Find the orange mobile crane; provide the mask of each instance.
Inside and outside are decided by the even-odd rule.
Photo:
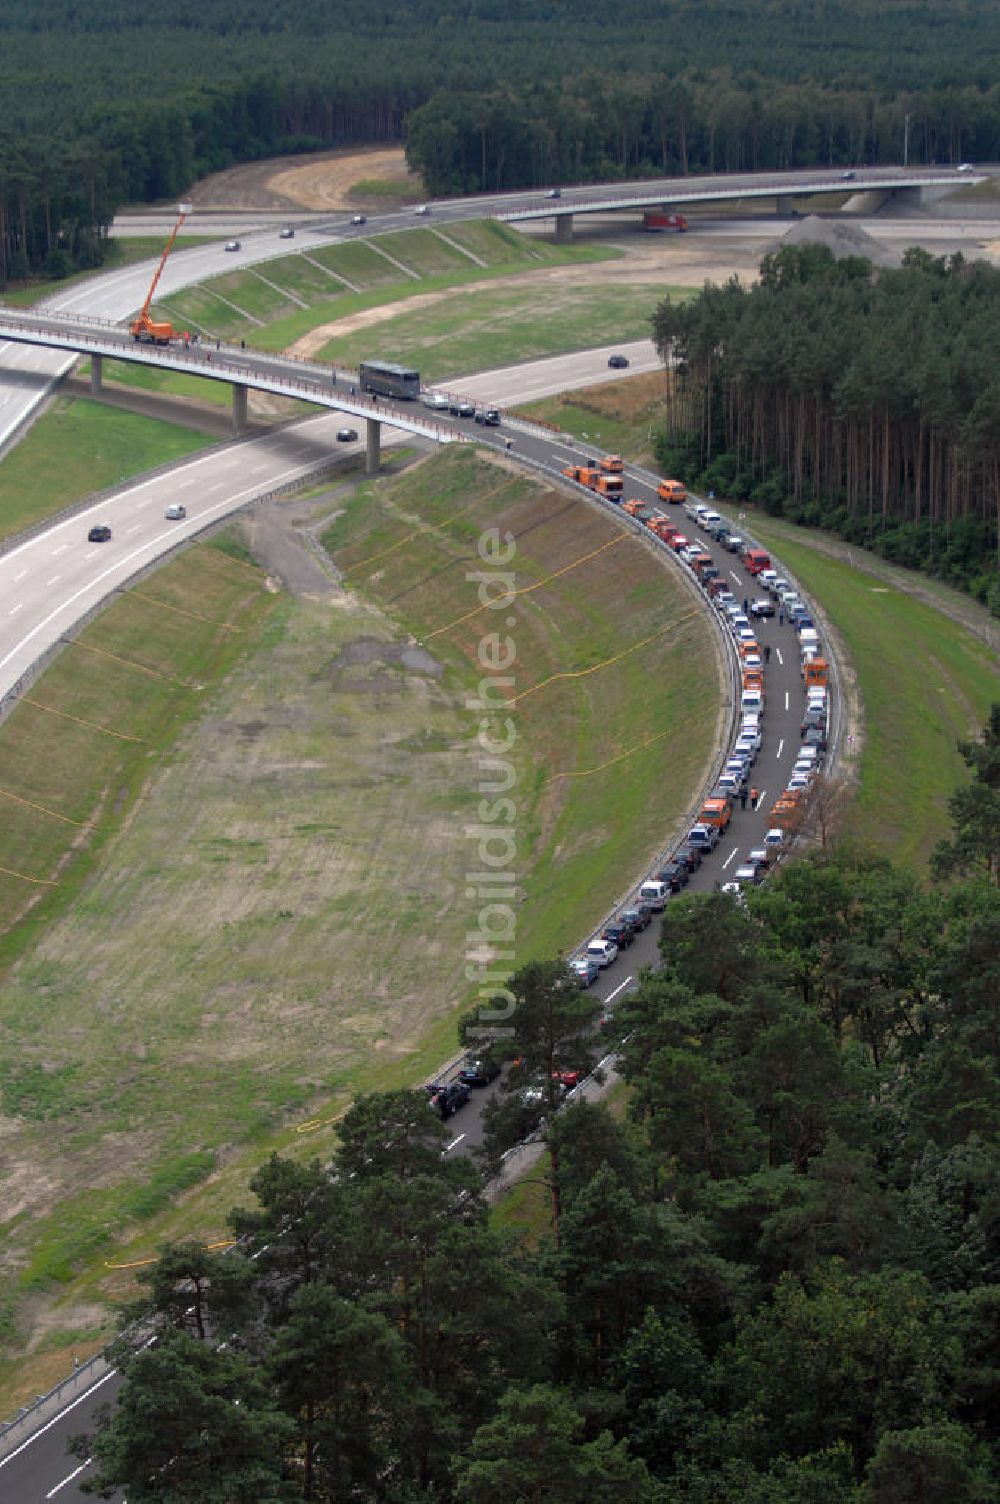
[[[140,311],[130,325],[130,331],[134,339],[140,342],[167,345],[174,339],[181,337],[169,322],[152,320],[149,310],[167,259],[172,249],[179,231],[191,207],[190,203],[182,203],[178,206],[179,215],[152,279],[148,293]]]

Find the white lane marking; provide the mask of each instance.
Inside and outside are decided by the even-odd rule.
[[[142,524],[136,524],[126,530],[126,537],[140,530]]]
[[[776,759],[780,760],[782,752],[783,746],[783,737],[779,742],[776,754]]]
[[[117,1369],[110,1370],[44,1425],[40,1427],[19,1446],[0,1459],[0,1469],[13,1460],[59,1422],[69,1413],[91,1396],[110,1379],[117,1377]]]
[[[763,802],[766,796],[766,789],[762,790],[758,793],[757,803],[755,808],[759,808]]]
[[[63,543],[53,550],[52,554],[53,558],[69,548],[69,543]]]
[[[466,1136],[466,1133],[462,1133],[447,1145],[443,1153],[444,1154],[450,1153],[456,1146],[462,1142]]]
[[[14,577],[13,584],[18,582],[26,577],[29,571],[26,569],[20,572],[19,574]]]
[[[62,577],[58,575],[50,578],[46,583],[47,586],[50,586],[57,582]]]
[[[740,578],[738,574],[734,571],[730,569],[730,574],[732,579],[740,586]]]
[[[18,612],[23,609],[24,603],[20,602],[13,607],[8,613],[9,616],[13,616]]]
[[[46,1500],[52,1499],[60,1490],[75,1479],[82,1472],[91,1465],[93,1458],[89,1457],[44,1496]]]
[[[785,710],[788,711],[790,707],[789,693],[786,689],[785,694]]]
[[[607,1004],[611,1003],[618,995],[621,992],[632,983],[634,977],[630,976],[618,986],[604,1001]]]
[[[721,865],[724,871],[737,855],[739,848],[734,848],[733,850]]]
[[[776,647],[775,652],[779,665],[783,666],[783,659],[780,648]]]

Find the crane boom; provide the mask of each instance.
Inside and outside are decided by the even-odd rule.
[[[130,331],[136,340],[166,345],[172,339],[178,337],[170,322],[152,320],[149,315],[149,309],[151,305],[167,259],[172,249],[180,229],[191,208],[190,203],[183,203],[178,206],[179,214],[152,279],[147,295],[140,311],[130,326]]]

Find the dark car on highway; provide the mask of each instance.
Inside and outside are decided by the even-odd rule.
[[[667,884],[672,892],[677,892],[689,882],[690,872],[686,864],[678,860],[674,860],[666,865],[662,870],[656,873],[656,880]]]
[[[451,415],[463,418],[471,418],[475,416],[475,407],[473,403],[466,400],[453,399],[449,404],[448,410]]]
[[[811,727],[805,731],[802,737],[803,746],[814,746],[821,751],[825,751],[827,747],[827,739],[825,727],[822,726],[818,727]]]
[[[488,1056],[468,1056],[460,1071],[460,1079],[469,1086],[475,1088],[483,1088],[499,1077],[501,1070],[500,1064]]]
[[[619,951],[631,945],[635,937],[635,932],[631,927],[621,923],[616,922],[606,926],[602,932],[604,938],[613,942],[618,947]]]
[[[629,361],[627,357],[621,354],[613,354],[608,359],[608,367],[614,369],[624,369],[629,367]]]
[[[674,859],[686,866],[690,872],[696,871],[701,864],[703,858],[702,853],[697,847],[690,845],[684,845],[676,851]]]
[[[87,537],[89,542],[103,542],[110,541],[112,537],[112,530],[110,526],[106,525],[96,525],[89,530]]]
[[[358,438],[358,433],[356,429],[348,427],[337,430],[337,442],[355,442]]]
[[[631,926],[636,934],[646,929],[651,921],[652,915],[648,907],[630,908],[623,911],[621,918],[622,922]]]
[[[446,1084],[436,1083],[428,1089],[431,1108],[444,1120],[450,1117],[471,1099],[471,1089],[463,1080],[459,1079]]]
[[[501,421],[500,413],[496,408],[490,407],[476,411],[475,420],[478,424],[486,426],[499,426]]]

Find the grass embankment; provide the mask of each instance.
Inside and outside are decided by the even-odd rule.
[[[632,464],[653,465],[655,461],[652,445],[654,426],[662,420],[665,378],[664,371],[634,376],[594,386],[583,392],[572,393],[525,405],[517,410],[523,416],[552,424],[562,431],[575,436],[601,450],[627,454]]]
[[[864,704],[864,731],[857,793],[846,818],[844,834],[904,864],[923,868],[936,842],[949,832],[947,801],[954,788],[969,777],[955,742],[979,733],[1000,690],[996,655],[985,642],[941,611],[891,582],[879,560],[870,555],[871,573],[811,546],[808,531],[755,514],[752,525],[755,536],[774,550],[821,607],[843,638]],[[913,588],[923,593],[934,583],[914,575]],[[851,547],[851,558],[864,558],[863,551]]]
[[[0,464],[0,538],[12,535],[91,493],[115,486],[157,465],[179,460],[215,442],[194,430],[110,408],[94,401],[58,398],[51,411],[39,419]]]
[[[5,972],[41,937],[69,930],[86,937],[94,910],[90,887],[120,833],[130,824],[149,773],[171,748],[184,725],[206,712],[210,692],[254,642],[276,609],[260,571],[235,558],[221,544],[197,545],[111,605],[47,671],[0,729],[0,925],[0,962]],[[202,1140],[163,1144],[152,1168],[131,1150],[143,1112],[136,1072],[157,1070],[156,1020],[147,1017],[141,1030],[120,1029],[123,1013],[142,1010],[125,976],[79,975],[72,993],[61,990],[59,967],[33,953],[24,964],[34,983],[26,991],[16,984],[0,993],[0,1105],[5,1140],[2,1279],[9,1299],[68,1277],[71,1269],[134,1216],[148,1216],[211,1169],[215,1156]],[[95,1341],[89,1311],[22,1372],[0,1364],[0,1417],[67,1367],[63,1343]],[[104,1139],[89,1105],[106,1071],[120,1078]],[[137,950],[144,938],[120,889],[109,901],[109,914]],[[64,1037],[52,1052],[52,1026]]]
[[[128,1276],[107,1272],[117,1229],[146,1185],[164,1198],[218,1155],[210,1181],[136,1226],[117,1252],[122,1261],[150,1254],[163,1236],[220,1236],[226,1209],[245,1196],[245,1178],[273,1146],[308,1156],[329,1152],[332,1120],[356,1091],[415,1083],[454,1050],[454,1015],[468,997],[466,938],[481,905],[466,896],[467,873],[480,867],[466,828],[476,822],[483,778],[468,700],[480,637],[495,624],[474,616],[476,543],[485,525],[515,533],[517,585],[528,592],[513,603],[517,732],[518,960],[573,943],[638,871],[691,799],[714,741],[718,685],[705,616],[661,562],[586,504],[453,449],[395,481],[365,482],[334,523],[329,541],[358,594],[282,602],[148,789],[81,892],[7,975],[2,1004],[3,1056],[17,1065],[14,1116],[4,1122],[9,1166],[7,1272],[15,1289],[46,1293],[54,1325],[89,1326],[100,1303],[123,1294]],[[57,808],[57,770],[25,796]],[[87,803],[72,800],[70,766],[61,810],[82,819]],[[43,1381],[28,1364],[17,1373],[22,1395]],[[114,706],[101,705],[103,723],[129,730]],[[403,656],[411,632],[424,640],[426,656]],[[72,713],[98,720],[81,692]],[[100,789],[113,806],[117,780],[105,778]],[[144,603],[122,602],[142,623]],[[53,672],[71,673],[70,650]],[[48,703],[49,678],[35,692]]]
[[[621,253],[611,248],[580,245],[554,246],[520,234],[506,226],[482,221],[443,227],[424,227],[324,246],[298,244],[285,255],[254,266],[234,266],[232,270],[171,295],[160,310],[176,324],[229,340],[242,339],[268,349],[283,349],[320,324],[362,313],[386,303],[501,276],[613,259]]]

